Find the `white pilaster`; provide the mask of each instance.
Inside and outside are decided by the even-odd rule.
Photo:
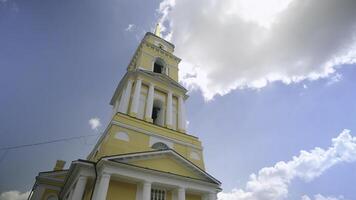
[[[208,196],[208,200],[217,200],[217,194],[215,193],[209,193]]]
[[[129,102],[130,101],[130,97],[132,88],[132,84],[133,84],[132,80],[129,79],[127,82],[127,84],[125,89],[122,94],[120,101],[118,110],[119,112],[127,114]]]
[[[81,200],[83,197],[84,192],[87,181],[87,177],[82,176],[81,175],[78,179],[76,184],[72,195],[71,194],[71,199],[76,200]]]
[[[181,200],[185,200],[185,189],[183,188],[178,188],[177,193],[178,198],[176,199]]]
[[[152,122],[152,117],[151,119],[152,115],[153,104],[154,94],[154,85],[151,83],[150,83],[148,91],[147,99],[146,103],[145,120],[148,121]]]
[[[135,84],[134,93],[133,97],[130,111],[130,115],[132,115],[136,117],[138,112],[139,102],[139,101],[141,94],[141,89],[142,81],[141,79],[137,79]]]
[[[116,100],[113,107],[113,115],[112,113],[113,117],[118,111],[119,104],[119,100]]]
[[[94,200],[105,200],[106,198],[109,185],[110,179],[110,174],[103,173],[99,178],[99,180],[96,184],[94,194]]]
[[[151,183],[149,182],[144,182],[142,186],[142,200],[150,200],[151,196]]]
[[[167,111],[166,116],[167,114],[166,119],[166,125],[168,128],[172,128],[172,93],[170,90],[167,94]]]
[[[178,98],[178,130],[181,131],[185,132],[186,130],[186,125],[185,112],[185,108],[184,103],[183,96],[180,95]]]

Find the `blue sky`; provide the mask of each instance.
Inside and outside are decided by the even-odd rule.
[[[80,1],[0,0],[0,137],[0,147],[5,147],[74,136],[95,134],[103,130],[110,117],[111,109],[109,101],[118,82],[124,74],[129,60],[143,35],[152,29],[157,21],[162,21],[166,29],[163,33],[177,45],[177,54],[190,63],[182,63],[182,83],[190,89],[187,110],[190,133],[199,137],[203,141],[205,161],[208,171],[223,182],[224,192],[228,193],[233,189],[244,189],[251,173],[256,173],[263,168],[273,166],[279,161],[288,162],[302,150],[309,151],[317,146],[327,150],[331,145],[331,139],[337,137],[345,128],[356,132],[356,91],[356,66],[350,57],[343,62],[334,62],[332,73],[324,73],[325,69],[316,65],[333,58],[333,53],[342,54],[342,47],[352,42],[344,40],[355,35],[354,29],[347,30],[342,28],[353,26],[354,15],[345,16],[345,24],[341,23],[341,16],[335,27],[323,27],[330,35],[321,33],[321,37],[308,37],[307,42],[317,42],[294,49],[298,38],[288,43],[288,37],[280,37],[279,41],[289,44],[269,46],[275,52],[291,49],[288,55],[294,59],[285,59],[282,63],[275,61],[283,57],[279,54],[267,54],[271,58],[264,64],[261,54],[255,54],[256,66],[236,47],[249,38],[240,31],[252,28],[240,21],[238,30],[234,30],[235,23],[227,23],[229,32],[236,33],[236,37],[227,37],[231,44],[221,38],[220,43],[211,43],[211,49],[219,49],[222,42],[224,49],[234,51],[223,54],[197,48],[206,44],[203,39],[211,35],[201,35],[202,42],[191,36],[206,29],[207,33],[213,27],[216,35],[226,35],[224,24],[207,24],[215,21],[195,16],[189,11],[197,6],[198,2],[192,4],[185,14],[193,20],[189,23],[183,21],[179,9],[185,8],[184,2],[173,6],[172,14],[162,18],[163,12],[161,1]],[[68,162],[80,158],[85,158],[98,138],[93,136],[89,138],[0,152],[0,193],[12,190],[23,192],[30,190],[38,172],[51,170],[57,158]],[[354,199],[356,195],[353,187],[356,183],[356,163],[352,161],[337,163],[309,181],[298,178],[293,179],[288,186],[288,199],[300,199],[304,195],[317,199],[314,195],[332,196],[339,199]],[[271,30],[269,21],[259,21],[254,14],[248,20],[261,24],[258,29]],[[331,39],[329,48],[335,49],[323,54],[319,51],[324,48],[317,40]],[[96,130],[91,129],[88,120],[98,117],[103,125]],[[295,60],[305,60],[302,72],[290,67],[295,65]],[[287,5],[279,9],[294,15]],[[250,48],[249,43],[244,43],[244,52]],[[217,56],[206,61],[198,61],[213,55]],[[321,28],[301,33],[315,33]],[[248,70],[238,67],[249,64]],[[181,40],[183,34],[189,38],[185,41]],[[209,6],[207,12],[220,6],[213,7]],[[295,10],[302,9],[292,3]],[[338,32],[327,31],[339,28]],[[191,30],[191,35],[187,35],[186,30]],[[309,52],[307,56],[299,52]],[[318,58],[309,63],[310,58]],[[278,76],[269,76],[272,72]],[[340,11],[336,10],[326,16]],[[200,23],[194,25],[195,19]],[[274,65],[269,68],[266,63]]]

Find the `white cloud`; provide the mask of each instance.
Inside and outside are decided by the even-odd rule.
[[[130,24],[126,27],[128,28],[125,28],[125,31],[132,32],[134,30],[135,26],[134,24]]]
[[[89,124],[92,130],[97,130],[101,125],[100,119],[96,117],[93,117],[95,118],[91,118],[89,121]]]
[[[26,192],[22,193],[18,191],[13,190],[15,191],[10,191],[4,192],[0,194],[0,200],[26,200],[28,197],[30,193],[31,192]]]
[[[328,196],[324,196],[320,194],[316,194],[318,195],[314,195],[314,200],[344,200],[344,197],[342,196],[336,197]],[[312,198],[308,197],[310,196],[305,195],[303,196],[302,196],[301,200],[312,200]]]
[[[167,39],[171,40],[176,46],[176,53],[185,61],[180,64],[180,77],[184,85],[191,89],[201,89],[207,101],[217,95],[224,95],[235,89],[250,88],[263,88],[271,82],[278,81],[288,84],[305,80],[315,80],[332,76],[335,72],[335,65],[356,63],[356,7],[356,1],[352,0],[312,0],[308,1],[290,0],[227,0],[223,1],[207,0],[197,0],[193,2],[189,0],[164,0],[160,5],[159,11],[161,15],[160,22],[165,25],[162,30]],[[194,77],[185,78],[187,74],[194,74]]]
[[[342,75],[338,73],[335,73],[334,75],[330,77],[329,82],[328,80],[327,85],[331,85],[336,83],[342,80]]]
[[[298,156],[293,157],[293,159],[287,162],[283,161],[278,162],[272,167],[267,167],[263,168],[256,174],[251,174],[249,179],[244,189],[235,189],[230,192],[223,192],[219,194],[219,200],[277,200],[286,199],[288,196],[288,188],[291,182],[292,181],[297,178],[301,179],[305,181],[310,181],[323,174],[329,168],[339,163],[346,162],[352,162],[356,161],[356,138],[351,135],[349,130],[345,130],[336,137],[332,139],[332,144],[328,149],[324,149],[317,147],[309,151],[302,150]],[[314,200],[322,200],[323,195],[316,195]],[[303,196],[304,200],[309,200],[309,196]]]

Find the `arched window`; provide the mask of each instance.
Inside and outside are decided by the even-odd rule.
[[[161,101],[157,99],[155,99],[153,105],[152,114],[151,118],[152,118],[154,124],[158,125],[163,126],[164,120],[164,116],[163,105],[162,101]]]
[[[161,58],[157,58],[154,63],[153,70],[153,72],[158,73],[166,74],[165,73],[165,66],[164,62]]]
[[[156,142],[158,143],[153,144],[151,148],[154,149],[160,150],[169,149],[169,147],[165,144],[161,142]]]
[[[48,196],[46,200],[58,200],[58,199],[57,195],[51,194],[53,195]]]

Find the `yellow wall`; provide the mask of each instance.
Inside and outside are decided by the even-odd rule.
[[[93,186],[94,184],[93,185],[94,180],[89,179],[86,185],[85,192],[84,190],[83,200],[90,200],[91,198]]]
[[[201,200],[201,196],[199,195],[188,194],[187,192],[186,196],[186,200]]]
[[[172,192],[171,191],[167,191],[166,198],[166,200],[172,200]]]
[[[134,184],[127,183],[111,180],[110,182],[106,200],[135,200],[136,198],[136,194],[137,186]]]
[[[133,130],[118,126],[119,125],[112,125],[109,129],[106,137],[103,141],[96,156],[90,159],[94,161],[98,160],[101,156],[115,155],[136,152],[150,151],[152,150],[149,145],[149,140],[150,136],[146,134]],[[196,138],[189,135],[185,134],[169,129],[154,125],[145,121],[141,120],[119,113],[114,117],[114,120],[125,124],[140,128],[149,132],[158,134],[166,137],[175,139],[189,144],[197,147],[198,149],[193,148],[179,143],[174,143],[173,148],[176,151],[184,157],[192,162],[204,170],[204,164],[203,157],[201,149],[201,142]],[[128,134],[129,138],[129,142],[117,139],[115,136],[119,132],[124,132]],[[195,160],[190,157],[190,153],[194,150],[200,154],[200,160]]]
[[[149,145],[149,136],[145,134],[132,130],[115,125],[112,125],[108,131],[109,133],[103,141],[95,158],[90,159],[92,160],[96,160],[103,156],[112,155],[122,154],[134,152],[148,151],[152,150]],[[114,120],[127,124],[130,124],[134,126],[138,126],[142,129],[168,137],[183,141],[199,148],[201,148],[201,143],[197,138],[171,130],[154,125],[144,121],[140,120],[118,113]],[[198,151],[201,156],[201,160],[195,160],[189,157],[192,150],[192,148],[181,144],[175,143],[173,148],[180,154],[204,170],[204,164],[201,150],[193,150]],[[121,140],[115,138],[115,134],[119,132],[126,132],[129,136],[129,142]]]
[[[141,160],[131,161],[130,164],[132,164],[143,167],[171,173],[189,177],[200,179],[202,179],[202,177],[198,176],[192,171],[183,166],[182,165],[182,164],[167,156],[161,156],[163,157],[150,159],[145,160]]]

